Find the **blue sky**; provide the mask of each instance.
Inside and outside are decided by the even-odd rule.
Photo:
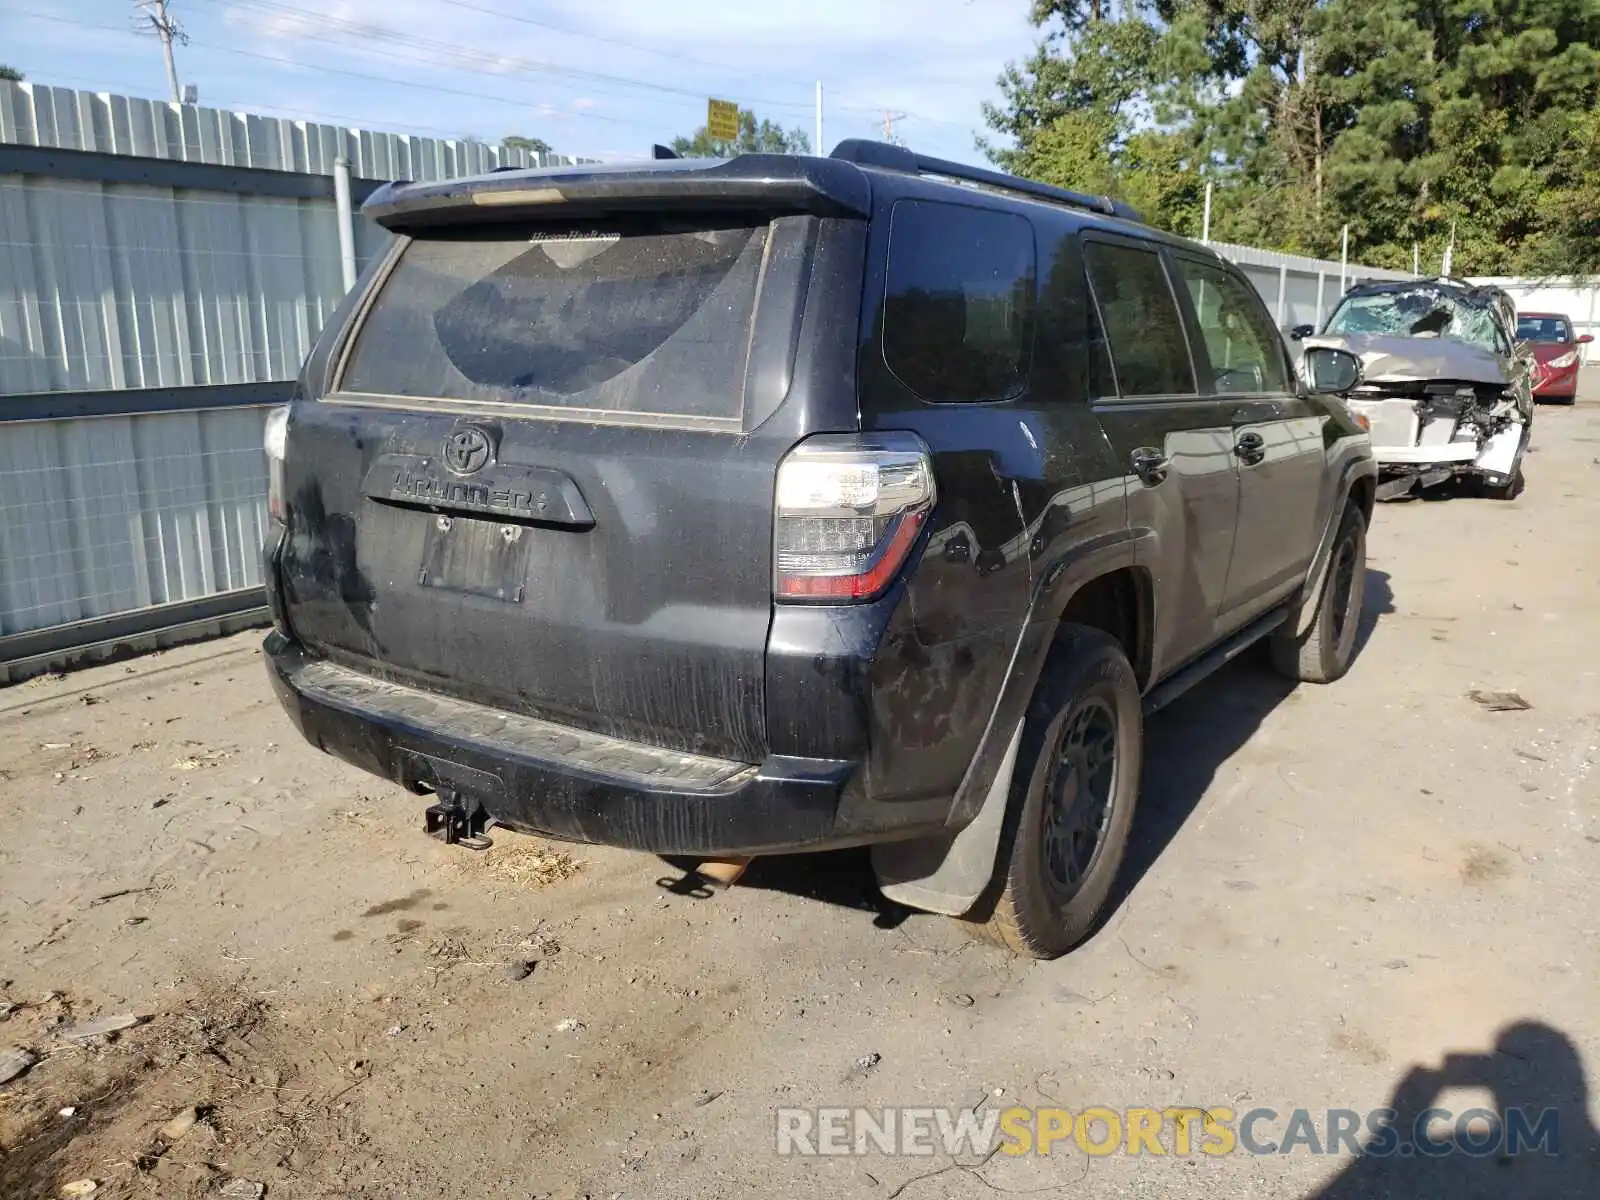
[[[562,152],[608,158],[632,157],[703,124],[707,95],[728,99],[782,124],[813,132],[814,79],[824,81],[826,148],[847,136],[881,136],[885,110],[899,115],[895,131],[915,149],[961,161],[982,162],[973,137],[982,131],[981,101],[997,99],[996,77],[1006,62],[1027,56],[1038,34],[1026,21],[1027,0],[820,0],[764,6],[754,0],[615,0],[591,5],[574,0],[168,0],[192,40],[177,50],[181,80],[198,86],[202,104],[438,137],[537,135]],[[0,58],[35,82],[158,98],[167,93],[159,43],[134,33],[132,0],[0,0]]]

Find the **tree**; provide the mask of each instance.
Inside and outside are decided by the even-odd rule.
[[[23,73],[11,67],[0,64],[0,82],[24,82],[24,77]]]
[[[739,136],[735,140],[713,139],[704,125],[691,137],[677,137],[671,144],[672,151],[681,157],[712,158],[725,158],[744,153],[804,154],[810,151],[809,139],[804,131],[797,127],[786,131],[771,120],[758,121],[752,112],[739,110]]]
[[[1600,159],[1600,3],[1595,0],[1472,0],[1471,6],[1439,0],[1026,0],[1042,36],[1034,55],[999,78],[1002,103],[986,107],[985,119],[1001,140],[985,147],[997,162],[1022,174],[1126,198],[1161,226],[1196,234],[1194,197],[1213,184],[1213,236],[1326,257],[1337,254],[1342,227],[1349,226],[1352,256],[1376,264],[1408,268],[1414,242],[1435,259],[1455,226],[1457,271],[1483,274],[1600,264],[1600,185],[1593,182]]]
[[[501,141],[502,148],[509,150],[523,150],[533,154],[549,154],[553,152],[551,146],[541,138],[516,135],[505,136]]]

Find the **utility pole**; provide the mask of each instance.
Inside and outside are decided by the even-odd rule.
[[[187,44],[188,36],[176,19],[169,14],[167,8],[168,0],[135,0],[135,7],[141,11],[135,15],[135,28],[141,32],[153,32],[162,43],[171,98],[174,103],[182,103],[182,95],[174,55],[174,43]]]
[[[896,122],[905,118],[906,114],[885,109],[883,115],[883,141],[899,146],[900,142],[895,133],[895,126]]]
[[[827,153],[824,147],[823,82],[819,79],[815,86],[815,144],[812,152],[820,157]]]

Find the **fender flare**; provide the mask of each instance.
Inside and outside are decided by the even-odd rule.
[[[1026,714],[1062,615],[1073,596],[1095,578],[1150,560],[1157,534],[1149,529],[1120,530],[1075,546],[1051,564],[1040,578],[1013,653],[1007,677],[974,757],[951,803],[945,833],[934,837],[874,844],[870,853],[881,893],[910,908],[959,917],[970,911],[992,880]]]
[[[1315,617],[1317,604],[1331,560],[1332,550],[1345,509],[1348,505],[1357,480],[1370,479],[1376,484],[1378,473],[1377,462],[1369,456],[1353,457],[1345,459],[1329,512],[1326,525],[1294,609],[1282,628],[1297,637],[1305,635]]]

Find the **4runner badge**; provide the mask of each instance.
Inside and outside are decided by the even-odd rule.
[[[449,470],[457,475],[468,475],[479,471],[489,461],[491,448],[489,437],[483,430],[473,427],[465,427],[456,430],[447,437],[443,446],[443,459]]]

